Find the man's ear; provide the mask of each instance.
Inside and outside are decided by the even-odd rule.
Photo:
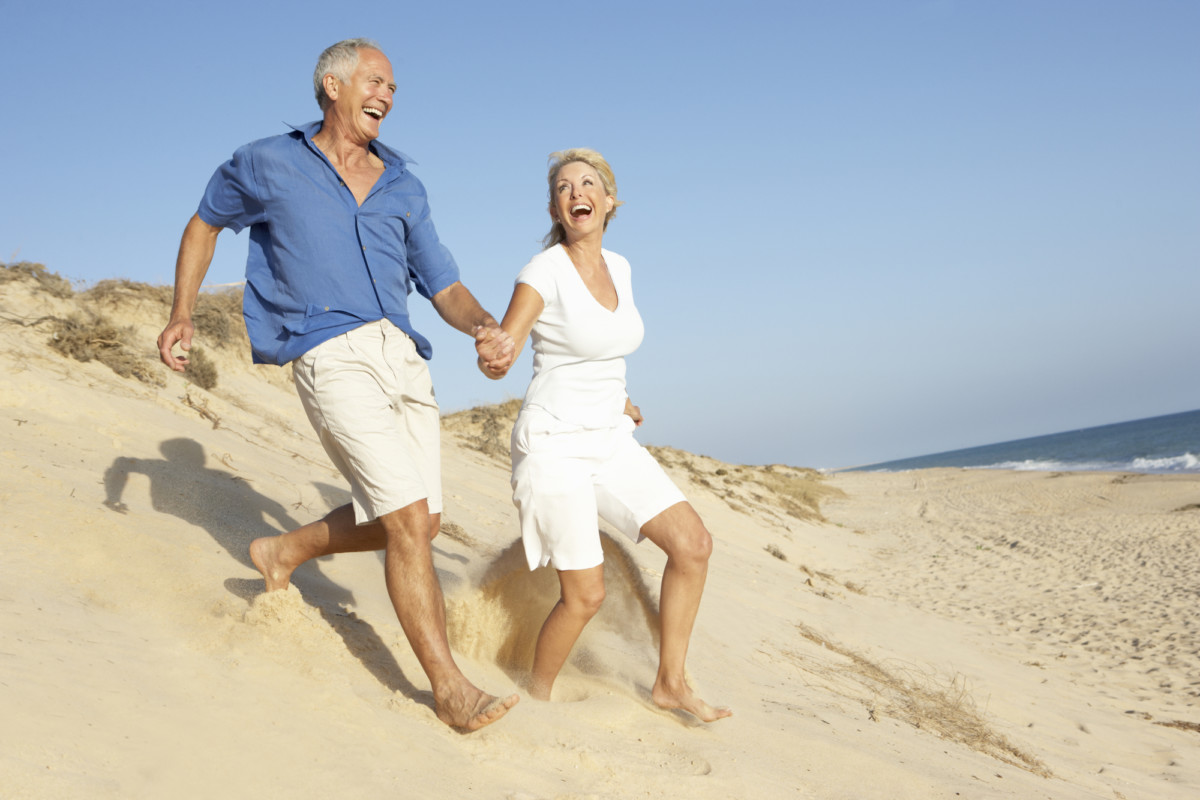
[[[322,85],[327,97],[331,102],[336,101],[339,82],[337,78],[330,73],[326,73],[322,79]]]

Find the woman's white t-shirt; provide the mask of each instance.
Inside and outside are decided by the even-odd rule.
[[[562,246],[556,245],[536,255],[520,272],[515,282],[529,285],[540,294],[546,306],[530,332],[534,354],[533,377],[525,396],[523,408],[537,407],[564,422],[588,429],[615,427],[624,411],[627,398],[624,357],[638,348],[644,335],[644,325],[632,299],[631,272],[628,261],[617,253],[601,250],[618,296],[618,307],[611,312],[594,298]]]

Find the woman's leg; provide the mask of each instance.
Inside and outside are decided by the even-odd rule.
[[[664,708],[685,710],[706,722],[732,715],[729,709],[712,707],[694,695],[685,678],[685,664],[690,638],[705,584],[709,559],[712,549],[712,538],[698,515],[689,503],[682,502],[669,507],[642,526],[641,533],[665,551],[668,558],[663,576],[660,598],[661,635],[659,668],[652,694],[655,703]]]
[[[530,695],[538,700],[550,700],[552,685],[584,627],[600,608],[605,596],[603,573],[603,564],[581,570],[562,570],[558,572],[562,595],[544,622],[537,640],[531,677]]]

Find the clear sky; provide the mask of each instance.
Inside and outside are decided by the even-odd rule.
[[[737,462],[843,467],[1200,408],[1200,5],[1184,0],[824,0],[566,3],[426,2],[72,2],[0,0],[0,36],[9,77],[0,114],[0,261],[34,261],[82,283],[117,277],[169,285],[180,234],[213,170],[239,145],[320,117],[310,86],[315,58],[328,43],[358,35],[377,39],[391,59],[400,89],[380,139],[412,157],[430,195],[435,221],[472,291],[498,316],[547,227],[545,165],[551,150],[593,146],[611,160],[625,205],[610,226],[605,245],[630,259],[647,339],[629,361],[629,392],[648,418],[639,438]],[[433,374],[444,411],[522,395],[529,376],[528,354],[503,382],[490,383],[475,371],[470,341],[439,321],[416,295],[418,327],[434,341]],[[212,284],[240,280],[249,235],[224,232],[208,279]]]

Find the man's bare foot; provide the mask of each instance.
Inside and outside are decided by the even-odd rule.
[[[458,697],[435,703],[438,718],[448,725],[469,732],[478,730],[500,719],[520,700],[519,695],[513,694],[505,698],[498,698],[476,690],[476,699],[471,703],[459,702],[465,698]]]
[[[249,553],[253,563],[264,578],[266,591],[270,592],[288,588],[294,567],[287,567],[281,561],[280,553],[281,547],[280,537],[275,536],[256,539],[250,544]]]
[[[695,695],[689,686],[685,684],[682,691],[672,691],[661,685],[656,685],[652,692],[652,699],[659,707],[668,710],[680,710],[690,713],[704,722],[710,722],[733,715],[731,709],[724,707],[715,707],[711,706]]]

